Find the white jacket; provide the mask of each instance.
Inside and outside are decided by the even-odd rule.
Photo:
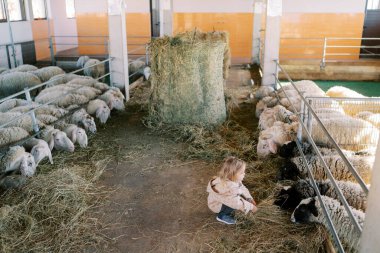
[[[215,213],[219,213],[223,204],[231,208],[242,211],[246,213],[253,209],[254,205],[246,200],[249,199],[253,199],[247,188],[241,183],[230,181],[223,181],[218,177],[214,177],[208,184],[207,188],[208,196],[208,208]]]

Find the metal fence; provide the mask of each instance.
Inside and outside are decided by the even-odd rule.
[[[341,112],[347,115],[355,118],[367,120],[366,118],[370,119],[373,122],[364,122],[367,124],[357,125],[351,125],[344,130],[347,136],[347,137],[337,143],[341,148],[358,151],[365,149],[376,148],[377,146],[379,135],[379,125],[374,124],[378,121],[380,125],[380,105],[380,98],[342,98],[320,97],[307,97],[306,100],[313,110],[320,116],[319,111],[326,116],[329,121],[334,117],[333,112]],[[313,131],[316,131],[312,127],[313,116],[309,111],[308,107],[302,106],[301,115],[303,115],[304,122],[308,125],[309,132],[313,135]],[[328,146],[332,146],[330,142]]]
[[[299,118],[300,126],[312,147],[314,152],[317,156],[323,167],[335,190],[339,197],[339,199],[346,211],[355,229],[354,233],[360,236],[363,229],[354,216],[351,207],[349,206],[329,168],[326,163],[316,143],[313,139],[310,130],[309,132],[310,127],[306,122],[305,124],[301,113],[298,111],[292,103],[285,90],[285,95],[291,104],[292,108],[297,115],[301,115]],[[355,178],[365,193],[368,194],[368,187],[347,158],[339,146],[331,136],[327,130],[323,123],[314,110],[318,108],[317,106],[313,107],[305,97],[303,96],[287,73],[276,60],[276,63],[279,71],[283,72],[286,77],[298,94],[303,102],[311,121],[312,116],[318,125],[327,137],[339,155],[346,166]],[[337,233],[336,226],[332,220],[323,201],[310,166],[306,157],[302,150],[300,141],[297,139],[297,145],[301,154],[303,161],[306,166],[310,180],[317,194],[318,199],[320,203],[325,217],[328,224],[328,228],[334,240],[336,246],[340,252],[345,252],[344,248]],[[277,84],[282,88],[282,84],[276,74],[274,74]]]

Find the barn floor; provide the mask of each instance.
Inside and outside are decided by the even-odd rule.
[[[135,103],[131,99],[127,108],[126,112],[114,115],[103,130],[98,133],[117,141],[119,158],[109,164],[98,183],[99,187],[105,187],[112,190],[105,204],[97,211],[97,215],[103,224],[108,224],[103,232],[108,238],[112,238],[110,245],[110,252],[258,252],[295,252],[307,235],[301,233],[300,241],[295,241],[291,238],[287,239],[285,233],[278,236],[284,239],[285,246],[274,245],[273,250],[268,247],[263,251],[257,251],[249,245],[252,228],[241,221],[238,226],[228,226],[221,224],[215,220],[215,216],[207,207],[207,199],[206,188],[208,180],[217,173],[221,160],[189,159],[184,159],[183,155],[189,144],[173,140],[173,138],[164,134],[158,135],[143,125],[142,120],[147,114],[145,107]],[[240,97],[240,107],[232,111],[230,118],[236,121],[251,134],[256,134],[257,122],[254,116],[254,107],[247,97],[252,88],[249,83],[251,75],[249,71],[237,68],[232,69],[227,88],[234,90],[236,97]],[[260,202],[264,202],[272,190],[267,186],[263,186],[263,190],[255,189],[256,182],[249,182],[247,187],[255,191],[254,196]],[[270,226],[272,217],[262,218],[261,226]],[[269,180],[273,183],[276,174],[271,172]],[[288,213],[283,218],[286,223],[290,223]],[[243,231],[248,231],[246,237],[241,237]],[[260,241],[266,241],[265,235],[261,235]],[[254,74],[255,83],[260,82]],[[314,225],[312,227],[309,232],[314,233]],[[251,162],[248,168],[255,167]],[[271,227],[268,231],[270,236]]]

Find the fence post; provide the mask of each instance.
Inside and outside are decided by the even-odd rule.
[[[312,136],[312,120],[313,116],[310,110],[308,110],[308,117],[307,124],[307,128],[311,136]],[[310,106],[312,106],[312,101],[310,98],[309,101]]]
[[[304,123],[304,119],[305,107],[304,102],[305,101],[301,100],[300,118],[300,122]],[[300,123],[299,126],[297,134],[297,138],[301,143],[302,141],[302,126]]]
[[[35,133],[39,132],[39,128],[36,120],[35,113],[34,111],[31,111],[30,114],[32,121],[33,129]],[[32,104],[33,101],[32,100],[30,94],[30,90],[29,92],[28,88],[23,89],[25,90],[26,100],[30,103],[28,104]]]
[[[325,67],[326,58],[327,44],[327,39],[328,38],[324,37],[324,42],[323,51],[322,60],[320,66],[320,68],[322,71]]]
[[[53,41],[52,37],[49,37],[49,42],[50,54],[52,65],[54,66],[56,65],[54,51],[53,45]]]
[[[147,43],[145,48],[146,52],[145,54],[147,55],[145,55],[146,59],[145,58],[146,62],[146,66],[150,65],[149,64],[149,58],[148,49],[148,45]]]

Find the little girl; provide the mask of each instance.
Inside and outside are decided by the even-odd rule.
[[[234,224],[237,222],[233,217],[233,211],[238,210],[242,211],[247,214],[251,210],[254,214],[257,210],[256,204],[246,187],[242,184],[245,174],[246,163],[243,161],[235,157],[228,157],[225,161],[219,173],[218,177],[213,177],[211,181],[209,182],[207,187],[208,197],[208,206],[213,213],[218,213],[217,220],[226,224]]]

